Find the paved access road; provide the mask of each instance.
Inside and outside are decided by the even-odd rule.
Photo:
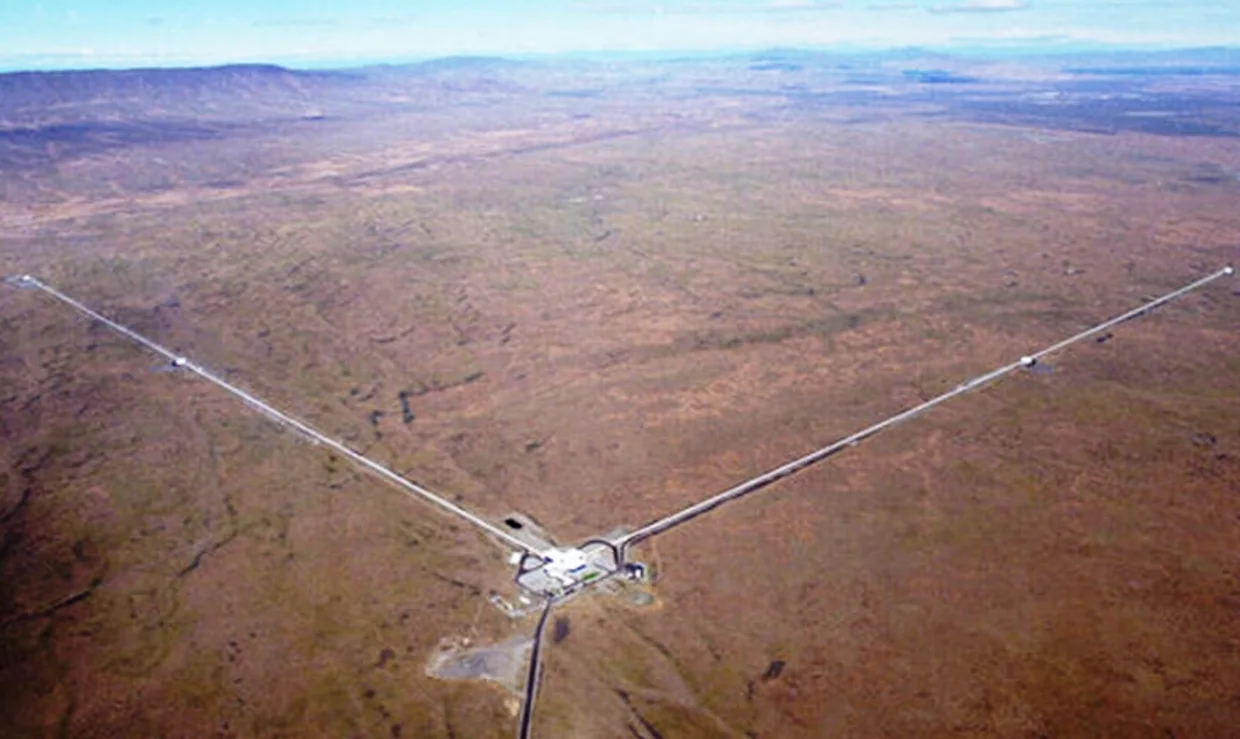
[[[541,651],[544,631],[553,607],[557,601],[553,599],[548,599],[535,629],[526,680],[518,728],[518,739],[529,739],[532,735],[532,719],[535,700],[541,676]]]

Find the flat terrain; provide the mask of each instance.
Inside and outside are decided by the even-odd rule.
[[[0,274],[31,273],[494,521],[521,511],[568,544],[668,513],[1236,260],[1240,226],[1240,77],[1232,70],[1081,59],[1019,63],[789,54],[617,64],[452,60],[411,67],[310,74],[270,68],[0,76]],[[604,596],[579,598],[557,614],[534,726],[539,737],[1228,736],[1240,720],[1240,282],[1225,280],[1093,342],[894,430],[794,479],[642,545],[636,555],[653,567],[655,606]],[[532,630],[486,603],[491,591],[511,595],[506,551],[118,337],[38,292],[0,288],[0,735],[20,737],[511,737],[517,696],[496,683],[435,681],[424,670],[444,640],[503,644]]]

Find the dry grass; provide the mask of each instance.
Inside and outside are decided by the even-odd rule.
[[[1168,191],[1165,178],[1205,160],[1240,161],[1232,140],[1065,134],[1033,140],[1027,130],[893,115],[885,123],[849,124],[808,111],[770,119],[761,99],[724,109],[693,100],[676,126],[632,100],[608,101],[592,123],[534,125],[522,104],[490,110],[489,131],[462,134],[434,168],[413,167],[433,141],[392,123],[385,136],[221,195],[67,201],[0,238],[0,271],[34,273],[489,517],[524,510],[566,541],[646,521],[1235,258],[1234,188],[1201,185]],[[1056,360],[1056,374],[1020,376],[889,434],[774,491],[669,534],[640,554],[658,563],[660,608],[642,610],[594,599],[570,606],[571,636],[553,647],[537,725],[546,736],[614,737],[652,725],[662,736],[987,735],[1222,736],[1240,721],[1234,622],[1240,440],[1235,299],[1220,285]],[[497,639],[518,631],[483,602],[507,581],[501,551],[189,378],[157,371],[153,358],[28,291],[0,293],[0,509],[5,535],[0,564],[0,729],[12,736],[505,736],[511,731],[508,698],[499,688],[431,682],[421,665],[444,635]],[[42,617],[40,611],[86,588],[90,597]],[[397,398],[410,392],[417,419],[403,424]]]

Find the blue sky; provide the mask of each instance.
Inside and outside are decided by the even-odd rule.
[[[455,54],[716,49],[782,46],[921,46],[1101,44],[1113,46],[1172,47],[1237,44],[1240,37],[1240,0],[718,0],[244,0],[4,0],[0,5],[0,68],[118,66],[259,61],[305,64],[327,61],[402,59]]]

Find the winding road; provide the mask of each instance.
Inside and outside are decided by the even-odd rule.
[[[617,566],[623,565],[628,547],[692,520],[729,502],[751,494],[858,444],[877,433],[911,419],[949,400],[992,383],[1020,369],[1033,367],[1044,357],[1147,313],[1177,298],[1225,276],[1235,275],[1234,267],[1228,266],[1196,281],[1031,354],[961,383],[950,390],[812,452],[692,505],[651,522],[608,543],[618,549]],[[187,370],[212,383],[277,421],[294,429],[340,453],[355,463],[401,488],[408,495],[429,502],[518,550],[547,562],[551,551],[542,552],[503,529],[355,451],[183,357],[97,312],[32,276],[23,275],[8,281],[21,287],[36,288],[166,358],[174,367]],[[534,632],[518,727],[518,739],[531,739],[533,712],[541,678],[543,633],[557,599],[547,598]]]
[[[532,721],[534,704],[541,675],[541,648],[546,625],[553,607],[556,601],[548,598],[535,629],[525,685],[518,728],[518,739],[529,739],[532,735]]]

